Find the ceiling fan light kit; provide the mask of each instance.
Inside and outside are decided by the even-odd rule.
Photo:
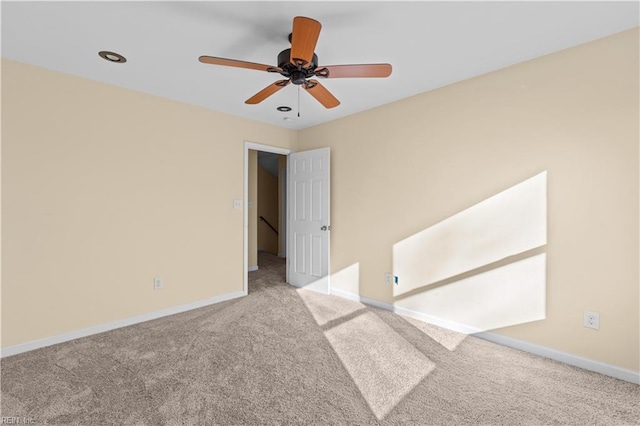
[[[322,78],[385,78],[391,74],[392,68],[390,64],[361,64],[318,66],[318,57],[314,52],[322,25],[318,21],[305,17],[294,17],[293,22],[293,30],[289,37],[291,48],[284,50],[277,55],[277,67],[249,62],[206,56],[201,56],[199,59],[202,63],[243,68],[280,74],[285,80],[276,81],[245,101],[248,104],[258,104],[281,89],[292,83],[297,86],[302,87],[326,108],[333,108],[340,105],[340,101],[331,94],[319,81],[311,78],[317,77]]]

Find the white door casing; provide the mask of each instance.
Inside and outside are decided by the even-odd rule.
[[[329,147],[319,149],[289,154],[288,159],[288,212],[287,277],[289,284],[329,294],[329,238],[330,234],[329,201],[330,195],[329,191],[330,153]]]

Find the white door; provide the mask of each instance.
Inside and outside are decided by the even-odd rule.
[[[288,216],[289,238],[287,252],[288,282],[292,285],[322,292],[329,293],[329,232],[330,228],[329,211],[329,173],[330,169],[329,154],[329,147],[314,150],[289,154],[288,159],[288,180],[289,184],[288,193]]]

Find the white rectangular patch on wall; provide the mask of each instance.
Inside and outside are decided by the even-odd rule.
[[[393,273],[400,277],[400,284],[393,289],[394,297],[456,276],[544,245],[547,241],[547,173],[543,172],[446,219],[393,245]]]
[[[404,297],[394,303],[398,307],[427,314],[438,319],[457,324],[470,333],[480,332],[544,319],[546,315],[546,255],[542,253],[446,284]]]

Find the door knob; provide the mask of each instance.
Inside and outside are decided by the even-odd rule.
[[[321,229],[321,231],[327,231],[328,227],[326,226],[322,226]]]

